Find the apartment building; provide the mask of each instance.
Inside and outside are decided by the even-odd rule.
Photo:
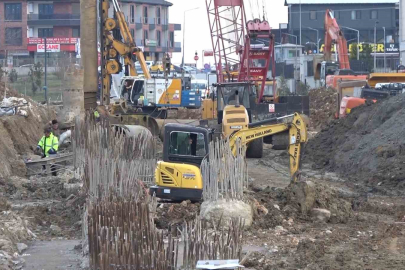
[[[162,0],[120,0],[121,8],[125,15],[132,35],[137,45],[143,48],[146,59],[155,61],[160,60],[163,58],[164,53],[168,52],[170,54],[178,52],[181,52],[181,42],[175,42],[175,31],[181,30],[181,24],[169,24],[169,9],[172,5],[172,3]],[[110,6],[110,15],[111,17],[114,9]]]
[[[0,0],[0,59],[6,60],[8,66],[17,66],[35,62],[44,57],[44,49],[45,37],[48,44],[52,45],[49,56],[50,61],[67,57],[74,60],[77,54],[77,45],[80,41],[80,0],[56,0],[52,1],[34,0]],[[169,24],[168,10],[172,3],[162,0],[120,0],[120,4],[137,45],[143,47],[147,60],[160,60],[165,52],[173,53],[181,51],[181,44],[174,41],[174,32],[182,29],[180,24]],[[109,15],[113,16],[112,4]]]

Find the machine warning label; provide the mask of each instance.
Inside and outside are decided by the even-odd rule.
[[[267,129],[269,130],[266,130],[259,132],[256,133],[245,137],[247,138],[245,139],[251,139],[262,136],[268,134],[269,134],[273,131],[271,129]]]
[[[275,111],[275,104],[269,104],[269,111],[270,113],[274,113]]]

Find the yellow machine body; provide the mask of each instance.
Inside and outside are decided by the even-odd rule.
[[[157,197],[178,200],[183,200],[187,199],[194,200],[200,200],[202,195],[203,181],[199,167],[194,164],[185,163],[187,156],[182,156],[182,161],[175,160],[168,162],[159,161],[155,173],[155,178],[156,186],[150,188],[151,194],[155,193]],[[231,150],[235,154],[236,149],[235,146],[238,139],[244,144],[247,144],[256,139],[271,135],[288,131],[289,133],[289,141],[288,146],[291,181],[293,183],[298,181],[300,165],[302,144],[307,142],[307,128],[305,119],[299,114],[295,113],[292,117],[292,121],[285,123],[280,123],[268,125],[265,124],[251,128],[247,125],[236,131],[226,138],[230,141]],[[185,132],[188,128],[192,132],[202,128],[180,125],[171,127],[171,131],[167,133],[174,132],[176,127],[181,128],[181,132]],[[165,136],[165,144],[170,139]],[[232,109],[241,110],[241,106]]]
[[[238,105],[227,105],[224,109],[223,113],[222,128],[222,133],[224,138],[228,137],[233,133],[239,130],[243,129],[247,129],[249,124],[249,118],[248,113],[245,107],[241,105],[237,106]]]
[[[202,176],[200,170],[197,166],[188,164],[178,163],[174,163],[159,161],[156,168],[155,173],[155,179],[156,185],[160,186],[169,187],[179,187],[187,189],[203,189],[202,180]]]

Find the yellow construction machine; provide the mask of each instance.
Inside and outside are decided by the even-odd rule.
[[[209,142],[215,138],[215,131],[205,128],[179,124],[167,124],[165,128],[163,152],[163,161],[159,161],[155,173],[155,179],[156,185],[150,188],[150,192],[160,198],[175,200],[186,200],[199,201],[202,197],[203,181],[200,169],[201,162],[208,154]],[[270,119],[253,123],[249,123],[247,109],[239,103],[239,92],[235,91],[235,104],[228,104],[223,110],[223,118],[222,139],[228,140],[232,151],[236,151],[234,147],[238,139],[244,144],[250,144],[267,136],[285,132],[289,133],[288,149],[290,160],[290,167],[291,181],[296,182],[299,176],[300,162],[302,145],[307,141],[307,132],[306,123],[301,115],[297,113],[286,117]],[[292,121],[279,122],[287,118],[292,118]]]

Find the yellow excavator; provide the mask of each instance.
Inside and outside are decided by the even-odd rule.
[[[215,131],[205,128],[179,124],[166,124],[165,129],[163,151],[163,161],[158,162],[155,172],[155,179],[156,185],[150,188],[150,193],[155,195],[160,198],[173,200],[177,201],[182,200],[200,201],[202,197],[203,181],[200,169],[201,162],[208,154],[209,142],[215,138]],[[226,105],[223,111],[222,138],[227,139],[233,152],[237,140],[239,140],[244,144],[250,144],[263,138],[264,137],[288,131],[289,135],[288,150],[290,161],[290,167],[291,181],[296,182],[299,176],[300,162],[302,145],[307,142],[307,131],[305,119],[298,113],[280,118],[275,118],[253,123],[249,123],[247,109],[239,103],[239,92],[235,90],[235,103]],[[286,121],[284,120],[292,117],[292,121]],[[231,135],[225,137],[226,133]]]

